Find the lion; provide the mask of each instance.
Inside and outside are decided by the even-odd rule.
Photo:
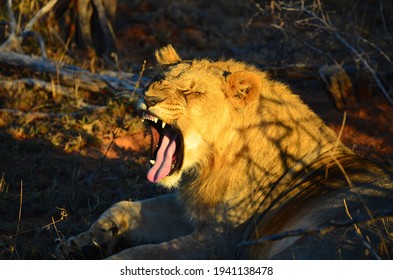
[[[169,44],[156,52],[158,74],[140,96],[138,106],[145,121],[151,129],[151,166],[147,173],[147,179],[171,191],[167,194],[140,201],[121,201],[105,211],[89,229],[61,244],[59,249],[64,257],[76,258],[105,257],[111,259],[338,259],[387,258],[393,254],[391,233],[393,200],[392,169],[372,163],[356,155],[341,142],[335,133],[284,84],[269,78],[268,74],[251,65],[233,60],[210,61],[206,59],[183,60]],[[119,249],[119,244],[127,244],[128,247]]]

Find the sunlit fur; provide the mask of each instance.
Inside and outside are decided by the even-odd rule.
[[[232,60],[214,62],[204,59],[183,61],[170,45],[156,52],[159,74],[141,97],[141,102],[148,102],[140,107],[173,127],[181,133],[184,141],[184,158],[182,168],[159,182],[163,187],[177,189],[174,193],[136,202],[124,201],[116,204],[103,213],[89,230],[69,239],[61,248],[64,254],[83,254],[86,247],[110,248],[105,255],[115,259],[174,259],[245,258],[324,259],[347,258],[352,259],[375,256],[372,249],[365,251],[364,243],[371,243],[382,257],[393,256],[393,247],[391,235],[392,219],[384,218],[381,224],[379,217],[388,210],[393,211],[393,174],[391,170],[360,158],[342,144],[331,130],[285,85],[270,79],[266,73],[252,66]],[[240,242],[280,235],[276,241],[269,240],[248,246],[239,246]],[[131,247],[114,255],[112,250],[120,239],[128,241]],[[303,230],[304,234],[290,235]],[[352,219],[358,220],[355,228]]]
[[[330,129],[295,95],[283,84],[269,79],[267,74],[251,66],[233,60],[212,62],[206,59],[181,62],[170,46],[156,53],[161,64],[176,64],[163,70],[164,79],[152,84],[146,93],[147,97],[155,96],[166,97],[164,101],[150,108],[151,112],[167,123],[176,125],[183,135],[185,148],[183,168],[178,172],[159,183],[169,188],[180,187],[181,193],[191,217],[197,220],[223,220],[235,225],[242,223],[250,218],[269,189],[269,185],[275,182],[297,163],[306,164],[326,151],[336,148],[345,149]]]

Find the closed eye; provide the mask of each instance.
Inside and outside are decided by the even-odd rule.
[[[187,102],[187,103],[193,100],[200,99],[204,97],[205,93],[196,91],[192,91],[188,90],[187,91],[183,91],[183,93]]]

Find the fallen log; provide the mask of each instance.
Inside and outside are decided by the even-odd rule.
[[[69,87],[77,87],[81,90],[85,90],[94,93],[104,93],[111,92],[115,94],[120,92],[139,93],[139,75],[137,74],[121,72],[110,72],[106,71],[105,74],[99,74],[93,73],[85,69],[71,65],[67,65],[60,62],[26,55],[13,52],[0,52],[0,71],[15,69],[19,72],[29,72],[36,75],[43,76],[54,79],[62,86]]]

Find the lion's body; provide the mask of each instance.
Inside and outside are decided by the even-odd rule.
[[[380,257],[387,258],[392,257],[393,240],[390,235],[392,230],[392,219],[384,219],[384,225],[378,224],[378,218],[391,211],[392,203],[392,183],[393,178],[391,171],[351,154],[341,153],[332,158],[328,155],[322,156],[296,177],[289,178],[285,183],[287,192],[278,199],[273,209],[264,213],[256,218],[258,227],[249,226],[245,233],[243,240],[250,240],[262,237],[271,241],[248,247],[245,251],[246,258],[283,259],[352,259],[374,258],[366,248],[368,241]],[[278,235],[277,241],[273,241],[276,234],[283,234],[286,238]],[[357,234],[356,226],[360,229]]]
[[[237,258],[337,258],[341,256],[355,258],[365,245],[368,236],[357,235],[348,239],[356,245],[347,250],[352,254],[342,253],[340,240],[345,238],[347,233],[356,227],[352,223],[368,221],[393,206],[393,180],[391,171],[375,165],[357,157],[340,142],[332,131],[295,95],[283,84],[270,80],[265,73],[251,66],[231,60],[214,62],[204,60],[182,61],[170,46],[156,53],[157,60],[162,66],[162,78],[152,83],[141,99],[142,107],[150,119],[158,119],[167,128],[158,129],[163,136],[151,147],[158,146],[155,156],[157,161],[148,173],[148,179],[165,187],[179,189],[175,194],[140,202],[120,202],[102,215],[89,231],[69,240],[62,250],[72,253],[92,244],[91,240],[100,232],[107,232],[106,238],[99,238],[98,243],[112,250],[119,239],[125,239],[134,246],[117,254],[112,258]],[[285,233],[277,240],[238,247],[240,242]],[[376,234],[382,244],[389,244],[382,236],[389,235],[389,224],[385,224],[386,231]],[[320,238],[329,246],[320,251],[315,250]],[[385,253],[393,250],[382,246]],[[172,165],[164,162],[170,158]],[[162,160],[159,153],[165,153]],[[162,144],[166,139],[170,144]]]

